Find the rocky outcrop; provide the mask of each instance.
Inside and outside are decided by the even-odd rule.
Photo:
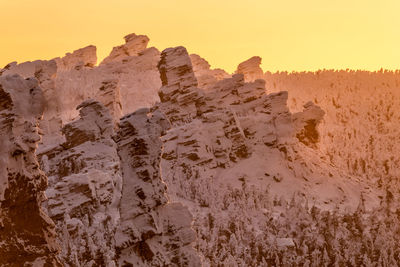
[[[332,167],[318,150],[319,133],[318,128],[325,113],[317,106],[309,102],[301,113],[294,114],[290,113],[287,105],[288,93],[284,91],[270,94],[265,94],[265,80],[258,79],[253,82],[246,82],[242,73],[215,83],[211,88],[204,90],[197,88],[197,84],[187,52],[183,47],[165,49],[162,53],[159,65],[160,74],[163,84],[159,92],[161,101],[159,108],[166,116],[172,126],[162,138],[163,144],[161,167],[162,176],[168,186],[169,195],[172,200],[186,202],[194,218],[194,228],[197,234],[196,246],[204,258],[204,265],[209,266],[234,264],[252,266],[262,265],[263,257],[266,261],[270,248],[261,246],[250,254],[248,250],[248,244],[275,242],[279,244],[283,237],[278,234],[271,235],[260,229],[268,229],[269,214],[274,208],[265,213],[265,208],[271,206],[269,198],[286,199],[297,194],[303,195],[320,207],[327,208],[340,204],[355,209],[363,191],[362,182],[350,179],[339,169]],[[371,195],[366,195],[366,199],[370,199]]]
[[[147,48],[148,36],[131,34],[125,37],[126,44],[114,49],[108,58],[96,67],[96,47],[90,46],[77,50],[72,53],[67,53],[65,57],[55,59],[48,61],[37,61],[18,64],[14,61],[1,71],[2,75],[19,74],[25,78],[36,77],[43,89],[45,101],[44,117],[41,125],[44,135],[39,151],[48,149],[65,141],[60,133],[63,126],[78,117],[76,106],[88,99],[96,99],[111,109],[111,113],[116,125],[121,117],[143,107],[151,107],[158,99],[157,90],[162,86],[157,68],[160,56],[159,51],[155,48]]]
[[[108,80],[103,80],[102,85],[99,89],[99,91],[97,94],[97,100],[103,104],[109,111],[115,123],[122,117],[122,108],[120,92],[119,80],[117,79],[112,79]]]
[[[312,102],[308,102],[304,105],[304,109],[302,112],[296,113],[292,116],[295,124],[296,130],[296,136],[299,140],[301,142],[308,146],[315,146],[319,142],[320,136],[319,132],[317,128],[321,122],[325,114],[325,112],[318,106],[317,106]]]
[[[163,115],[157,110],[151,111],[147,109],[142,109],[121,119],[119,132],[115,138],[118,145],[118,152],[121,159],[121,166],[123,178],[122,196],[120,206],[121,220],[115,238],[120,266],[200,266],[200,259],[190,244],[195,240],[195,233],[191,228],[192,216],[186,207],[179,203],[170,203],[166,194],[166,186],[162,180],[159,168],[161,152],[161,145],[160,136],[168,129],[169,125]]]
[[[191,230],[192,216],[186,207],[179,203],[169,203],[165,185],[160,176],[159,166],[161,151],[161,142],[159,138],[170,125],[159,111],[151,112],[147,109],[142,109],[123,118],[120,123],[118,132],[114,135],[114,125],[108,109],[98,101],[88,100],[79,105],[80,118],[64,126],[62,130],[66,140],[64,143],[40,154],[42,168],[48,174],[50,187],[47,191],[48,199],[46,206],[51,217],[55,221],[59,235],[59,242],[62,248],[60,258],[66,266],[125,266],[131,264],[135,266],[200,266],[200,259],[191,246],[196,234]]]
[[[147,36],[143,35],[137,35],[133,33],[124,37],[125,41],[125,44],[120,46],[114,47],[111,52],[109,56],[104,59],[101,63],[102,64],[106,64],[115,61],[121,61],[125,58],[131,56],[138,56],[139,53],[146,49],[149,39]]]
[[[257,79],[263,79],[263,71],[260,66],[261,62],[261,57],[255,56],[239,64],[237,68],[236,73],[241,74],[243,74],[246,82],[251,82],[256,80]]]
[[[240,64],[235,74],[230,75],[222,70],[212,69],[206,60],[195,54],[189,55],[184,47],[168,48],[161,53],[155,48],[147,48],[148,37],[132,34],[125,37],[125,44],[115,48],[100,65],[96,67],[96,49],[92,45],[52,60],[10,64],[0,71],[0,133],[5,141],[0,148],[0,263],[18,258],[16,264],[57,265],[57,246],[52,218],[55,222],[60,250],[58,259],[67,266],[276,266],[368,265],[372,262],[390,266],[399,261],[400,246],[395,238],[398,231],[398,217],[395,212],[400,195],[392,189],[398,187],[398,121],[396,114],[398,103],[399,72],[377,72],[321,71],[313,73],[262,73],[260,57],[254,57]],[[39,156],[40,166],[49,178],[46,202],[43,192],[46,186],[46,177],[39,169],[34,152]],[[22,223],[27,215],[34,223],[28,225]],[[39,209],[42,202],[51,219]],[[44,136],[40,142],[38,124]],[[367,225],[379,225],[378,230]],[[8,76],[17,73],[24,77]]]
[[[191,54],[190,57],[193,68],[193,71],[195,75],[198,82],[198,87],[203,89],[207,89],[211,87],[217,82],[220,80],[231,77],[232,76],[227,73],[221,69],[211,69],[209,64],[206,60],[195,54]]]
[[[79,70],[85,67],[89,67],[91,68],[95,66],[97,62],[96,47],[92,45],[76,50],[72,53],[68,53],[62,58],[56,58],[55,60],[57,63],[59,70],[67,71],[72,69]]]
[[[35,78],[25,80],[18,75],[8,76],[3,75],[0,79],[0,134],[2,142],[0,148],[0,266],[62,266],[56,257],[59,248],[56,242],[56,235],[53,222],[41,208],[41,204],[45,198],[44,191],[47,186],[47,177],[39,168],[35,153],[40,137],[38,124],[43,112],[44,104],[43,93]]]
[[[114,240],[114,235],[119,219],[119,213],[118,206],[121,195],[122,179],[120,172],[120,164],[115,143],[111,138],[114,133],[114,124],[109,112],[101,103],[89,99],[78,106],[80,118],[64,126],[62,130],[66,141],[60,145],[39,155],[42,167],[49,177],[49,188],[46,192],[48,197],[46,205],[49,214],[56,224],[59,242],[62,248],[60,258],[65,266],[113,266],[116,260]]]

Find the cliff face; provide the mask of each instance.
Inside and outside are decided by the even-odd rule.
[[[400,244],[396,239],[399,224],[395,204],[399,194],[393,190],[398,184],[398,144],[397,89],[400,83],[399,73],[332,72],[263,74],[258,56],[239,64],[235,75],[211,68],[206,60],[195,54],[189,55],[184,47],[167,48],[161,53],[155,48],[146,48],[149,40],[146,36],[131,34],[125,37],[125,44],[114,48],[109,56],[97,67],[96,47],[89,46],[52,60],[10,64],[0,71],[0,134],[2,138],[0,149],[0,263],[49,265],[82,266],[318,266],[325,264],[357,266],[373,263],[392,265],[399,261]],[[380,225],[376,229],[367,225]],[[23,76],[8,76],[17,73]]]
[[[46,104],[44,112],[44,119],[41,125],[44,135],[40,150],[65,142],[61,133],[61,128],[79,115],[76,108],[79,104],[88,99],[95,99],[107,106],[111,103],[116,103],[111,112],[117,122],[122,115],[128,114],[142,107],[150,107],[158,100],[157,91],[161,84],[157,67],[159,59],[159,51],[155,48],[146,48],[149,39],[145,36],[132,34],[125,37],[126,44],[113,49],[109,57],[104,60],[99,66],[95,66],[97,59],[95,46],[89,46],[75,51],[62,58],[58,58],[48,61],[37,61],[18,64],[14,62],[8,65],[1,71],[0,75],[19,74],[25,78],[36,77],[43,89]],[[119,103],[115,102],[118,98]]]
[[[256,241],[261,242],[278,242],[285,237],[277,233],[272,234],[260,229],[269,229],[268,221],[274,209],[270,207],[270,198],[287,199],[297,194],[304,196],[319,206],[329,209],[336,205],[345,206],[355,209],[359,202],[363,183],[358,181],[344,178],[344,174],[340,169],[330,166],[329,162],[318,149],[319,136],[318,127],[324,116],[322,109],[310,102],[305,105],[303,111],[291,115],[286,104],[288,97],[287,92],[265,94],[265,81],[259,79],[249,83],[245,82],[243,75],[239,74],[215,83],[212,87],[205,90],[200,89],[193,72],[190,58],[183,47],[165,49],[162,53],[159,67],[162,84],[159,94],[161,101],[159,108],[166,116],[172,126],[163,137],[163,149],[161,165],[161,173],[168,186],[169,196],[173,199],[187,204],[194,217],[194,228],[197,233],[196,247],[203,256],[205,266],[237,264],[249,265],[260,264],[248,251],[248,244]],[[257,255],[268,254],[268,247],[261,246]]]
[[[96,60],[95,47],[91,46],[77,50],[63,57],[48,61],[38,61],[19,64],[13,63],[1,71],[2,77],[16,72],[26,77],[35,76],[44,89],[41,101],[44,116],[39,128],[43,128],[44,139],[38,152],[41,167],[49,178],[49,187],[46,192],[48,199],[43,205],[55,223],[60,247],[59,259],[65,266],[110,266],[127,264],[155,266],[166,265],[185,266],[200,266],[200,259],[191,246],[196,236],[191,228],[192,216],[181,203],[169,203],[165,186],[159,172],[159,163],[161,151],[160,135],[169,126],[160,112],[150,115],[140,110],[118,122],[121,116],[142,106],[151,106],[158,97],[156,93],[160,80],[157,68],[159,53],[155,48],[146,49],[148,37],[132,34],[125,37],[126,44],[115,48],[99,67],[95,67]],[[147,116],[151,116],[151,121],[147,123]],[[136,126],[138,131],[130,132]],[[134,188],[137,195],[131,195]],[[133,151],[136,146],[139,150]]]
[[[50,216],[55,222],[58,235],[58,241],[61,246],[60,257],[65,266],[112,266],[115,262],[115,245],[114,236],[119,219],[119,212],[118,207],[121,195],[122,185],[122,177],[120,171],[120,162],[117,152],[116,145],[112,139],[114,132],[114,126],[112,118],[108,109],[100,103],[89,99],[78,106],[80,118],[64,126],[62,131],[65,136],[66,141],[60,145],[39,155],[42,168],[49,177],[49,188],[46,192],[48,199],[45,206]]]
[[[159,167],[161,152],[161,145],[160,136],[168,129],[169,125],[164,116],[158,111],[151,111],[147,109],[142,109],[121,119],[119,132],[115,138],[118,146],[118,152],[121,159],[121,168],[123,175],[122,197],[120,204],[121,221],[115,237],[118,254],[118,261],[120,265],[145,266],[200,266],[200,258],[191,246],[196,237],[194,232],[191,228],[192,217],[187,208],[180,203],[172,203],[168,201],[167,188],[162,179]]]
[[[239,64],[237,68],[236,73],[243,74],[246,82],[250,82],[255,80],[258,79],[263,79],[263,71],[260,66],[262,60],[259,56],[255,56]]]
[[[0,266],[22,266],[30,264],[34,266],[62,266],[55,257],[59,249],[55,239],[56,235],[53,222],[42,210],[41,204],[45,198],[44,194],[47,184],[47,177],[39,168],[35,153],[40,137],[38,124],[43,112],[44,103],[42,91],[35,78],[25,80],[17,75],[0,77],[0,134],[1,138],[0,157]]]
[[[223,79],[231,77],[231,75],[221,69],[212,69],[210,68],[210,64],[203,58],[196,54],[192,54],[191,53],[190,58],[192,64],[193,70],[197,79],[199,88],[207,89],[217,82]]]
[[[118,132],[114,133],[114,125],[108,109],[98,101],[88,100],[79,105],[80,118],[66,125],[62,130],[66,141],[60,145],[39,155],[42,167],[49,177],[48,200],[46,204],[49,214],[56,224],[59,242],[62,248],[60,257],[65,266],[125,266],[131,264],[135,266],[161,266],[165,265],[184,266],[200,266],[200,260],[190,244],[195,240],[195,235],[191,227],[192,217],[188,210],[179,203],[167,203],[166,187],[160,176],[159,167],[161,148],[160,135],[169,125],[159,111],[153,114],[147,109],[140,110],[123,118],[119,124]]]

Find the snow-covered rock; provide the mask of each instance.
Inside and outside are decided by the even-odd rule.
[[[69,70],[73,69],[78,70],[82,69],[84,67],[93,67],[95,66],[97,62],[96,47],[92,45],[76,50],[72,53],[68,53],[62,58],[56,58],[55,60],[57,63],[59,69],[62,70]]]
[[[56,234],[53,223],[42,209],[41,204],[45,198],[44,191],[47,186],[47,177],[40,169],[35,153],[40,138],[39,121],[43,113],[44,104],[43,93],[36,78],[24,79],[18,75],[4,76],[0,77],[0,135],[1,139],[0,152],[0,266],[62,266],[56,257],[59,248],[55,240]]]
[[[277,245],[278,247],[283,248],[291,247],[295,247],[295,245],[292,238],[278,238],[276,239]]]
[[[118,146],[118,152],[121,159],[121,169],[123,176],[122,195],[120,205],[121,220],[115,236],[119,266],[200,266],[200,259],[197,253],[191,246],[196,237],[194,232],[191,228],[192,216],[186,207],[179,203],[172,203],[168,201],[167,188],[162,179],[159,168],[161,153],[161,145],[160,136],[168,129],[169,125],[166,119],[158,110],[151,112],[147,109],[141,109],[121,119],[119,132],[115,139]]]
[[[64,126],[62,131],[65,136],[65,142],[39,155],[42,169],[46,172],[49,178],[49,188],[46,192],[48,199],[45,205],[51,218],[55,221],[57,229],[59,243],[61,247],[60,260],[67,266],[115,266],[115,259],[116,255],[114,235],[119,221],[119,205],[122,188],[122,178],[120,170],[120,160],[118,156],[116,144],[112,139],[114,132],[113,120],[108,109],[99,102],[92,100],[87,100],[78,106],[80,118]]]
[[[239,64],[237,68],[236,73],[241,74],[243,74],[246,82],[251,82],[256,80],[257,79],[263,79],[263,71],[260,66],[262,60],[261,57],[255,56]]]
[[[194,227],[198,235],[197,247],[204,257],[206,267],[225,263],[221,258],[228,257],[244,264],[253,264],[253,260],[246,255],[246,245],[257,234],[266,239],[268,234],[256,229],[263,229],[269,216],[265,215],[263,209],[270,204],[266,192],[280,198],[287,199],[298,193],[305,196],[321,207],[337,205],[348,206],[355,209],[362,192],[362,182],[345,179],[341,170],[330,166],[328,160],[324,159],[317,148],[319,139],[318,128],[325,113],[317,106],[311,103],[304,106],[304,111],[291,115],[286,104],[288,95],[285,91],[269,94],[265,94],[265,82],[259,79],[249,83],[245,82],[243,74],[237,74],[216,83],[207,90],[198,89],[187,51],[182,47],[168,48],[162,52],[159,68],[163,85],[159,91],[161,102],[158,107],[166,116],[172,126],[162,138],[163,144],[161,167],[162,176],[166,183],[171,199],[186,203],[194,216]]]
[[[125,37],[126,44],[114,49],[108,58],[104,60],[100,66],[96,66],[96,47],[90,46],[68,53],[64,57],[46,61],[35,61],[18,64],[14,62],[5,67],[0,73],[2,75],[19,74],[25,78],[36,77],[43,89],[45,100],[44,118],[40,125],[44,135],[39,151],[44,150],[54,145],[64,142],[64,138],[60,133],[63,126],[78,117],[76,107],[82,102],[89,99],[95,99],[107,106],[113,105],[111,112],[116,124],[122,115],[128,114],[142,107],[151,107],[158,99],[157,90],[162,86],[157,68],[160,56],[159,51],[155,48],[147,48],[148,36],[131,34]]]
[[[53,60],[10,64],[0,71],[0,112],[5,146],[0,147],[2,180],[0,186],[2,197],[8,197],[10,185],[6,177],[9,170],[16,170],[32,183],[33,217],[44,197],[45,179],[35,163],[34,155],[37,143],[41,169],[49,176],[48,198],[44,206],[56,224],[61,262],[67,266],[315,266],[331,265],[368,266],[377,264],[396,267],[400,253],[398,208],[398,154],[399,119],[396,115],[400,79],[399,72],[322,71],[313,73],[262,73],[260,57],[254,57],[240,64],[235,74],[231,75],[222,70],[212,69],[206,60],[195,54],[189,55],[184,47],[168,48],[161,53],[155,48],[147,48],[148,37],[132,34],[125,37],[125,44],[114,48],[109,57],[96,67],[96,48],[89,46]],[[37,264],[46,260],[55,264],[56,246],[51,220],[42,213],[41,218],[49,223],[41,225],[46,236],[37,255]],[[19,243],[6,231],[17,226],[8,220],[0,232],[6,235],[6,252],[17,251],[9,245]],[[3,218],[14,218],[10,211],[16,207],[1,199]],[[44,141],[39,141],[37,124],[41,129]],[[17,73],[28,80],[8,75]],[[43,121],[37,120],[43,112]]]
[[[111,52],[109,56],[104,59],[101,63],[102,64],[106,64],[112,62],[119,62],[126,58],[126,57],[133,56],[138,56],[138,54],[147,48],[147,45],[149,41],[148,37],[144,35],[136,35],[135,32],[124,37],[125,41],[125,44],[120,46],[114,47]]]
[[[193,71],[197,79],[199,88],[205,89],[209,88],[218,81],[227,78],[232,77],[228,73],[221,69],[212,69],[211,70],[210,65],[207,61],[196,54],[191,54],[190,57],[193,68]]]

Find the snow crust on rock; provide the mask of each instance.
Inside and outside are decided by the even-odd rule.
[[[1,139],[0,154],[0,266],[7,266],[47,265],[56,266],[62,266],[56,257],[59,248],[55,239],[56,235],[53,223],[40,206],[45,198],[44,191],[47,186],[47,177],[39,168],[35,153],[40,138],[39,121],[42,117],[44,104],[43,93],[36,78],[24,79],[18,75],[0,76],[0,135]]]
[[[56,224],[59,243],[61,247],[60,260],[67,266],[115,266],[115,243],[114,236],[119,220],[119,211],[118,207],[121,195],[122,185],[122,177],[120,171],[120,163],[115,142],[111,139],[114,133],[113,120],[108,109],[98,101],[88,100],[78,106],[80,118],[64,126],[62,131],[65,136],[66,141],[58,146],[39,155],[42,167],[49,177],[49,188],[46,192],[48,199],[46,206],[49,214]]]
[[[149,107],[159,100],[157,91],[161,84],[157,67],[159,59],[159,51],[155,48],[146,48],[149,38],[143,35],[131,34],[125,37],[126,44],[113,49],[109,57],[104,60],[99,66],[95,66],[97,60],[96,53],[96,47],[90,46],[69,53],[64,57],[46,61],[37,61],[18,64],[14,62],[9,64],[1,71],[0,75],[18,74],[25,78],[36,77],[43,89],[45,100],[44,118],[41,126],[44,136],[39,150],[44,150],[64,141],[60,131],[63,126],[78,117],[78,113],[75,108],[82,102],[89,99],[95,99],[108,106],[110,102],[115,103],[112,113],[116,124],[121,116],[132,112],[142,107]],[[115,102],[118,98],[119,103]]]
[[[161,102],[158,107],[167,117],[172,126],[163,137],[163,149],[161,165],[161,172],[166,183],[171,199],[184,203],[188,206],[194,217],[194,227],[197,233],[196,247],[203,257],[205,266],[212,266],[216,264],[228,265],[234,262],[238,264],[254,264],[254,260],[247,255],[246,248],[249,240],[267,240],[273,237],[258,229],[265,229],[270,215],[262,213],[264,208],[271,207],[269,198],[289,199],[297,194],[305,196],[317,206],[327,209],[337,205],[355,210],[361,195],[365,194],[362,181],[348,179],[342,170],[331,166],[329,160],[317,150],[319,140],[318,127],[325,113],[322,109],[310,102],[304,105],[304,110],[292,115],[287,106],[288,93],[284,91],[270,94],[265,94],[265,81],[260,79],[249,83],[245,82],[243,74],[237,74],[214,84],[212,88],[205,90],[198,88],[193,73],[191,62],[184,47],[168,48],[162,52],[159,68],[163,85],[159,91]],[[378,196],[372,194],[365,197],[373,199]]]
[[[237,68],[236,73],[245,75],[244,76],[244,78],[246,82],[251,82],[256,80],[257,79],[262,79],[263,77],[263,71],[260,66],[262,60],[261,57],[255,56],[239,64]]]
[[[218,81],[227,78],[231,77],[231,75],[221,69],[212,69],[210,68],[210,64],[203,58],[196,54],[191,54],[190,57],[193,68],[196,78],[197,79],[199,88],[206,89],[210,87]]]
[[[180,203],[170,203],[166,194],[167,189],[162,179],[159,168],[161,152],[161,145],[160,136],[168,129],[169,125],[163,114],[158,111],[152,112],[147,109],[141,109],[121,119],[119,132],[115,138],[118,145],[118,152],[121,159],[121,168],[123,175],[123,183],[120,207],[121,220],[115,237],[120,266],[125,266],[130,264],[134,266],[200,266],[200,259],[197,253],[190,245],[196,239],[195,232],[191,229],[192,217],[187,208]]]
[[[143,35],[136,35],[135,32],[124,37],[125,41],[125,44],[120,46],[114,47],[111,52],[109,56],[104,59],[100,64],[104,64],[112,62],[119,62],[126,58],[126,57],[133,56],[137,56],[139,53],[144,51],[147,47],[148,41],[149,43],[149,39],[147,36]]]
[[[32,175],[40,172],[34,158],[36,144],[41,168],[49,177],[48,199],[44,205],[55,223],[61,249],[59,259],[65,266],[274,266],[371,265],[394,266],[399,260],[400,243],[396,239],[400,224],[396,212],[398,178],[398,119],[397,115],[399,72],[327,71],[296,73],[264,73],[260,67],[261,58],[253,57],[239,65],[235,74],[211,68],[206,60],[195,54],[189,55],[184,47],[168,48],[161,53],[155,48],[147,48],[147,36],[132,34],[125,37],[125,44],[114,48],[109,57],[96,67],[96,48],[89,46],[53,60],[10,64],[0,71],[0,104],[5,145],[0,148],[2,169],[0,193],[3,212],[9,214],[12,208],[6,198],[11,186],[5,166],[13,166],[39,190],[30,191],[36,211],[43,200],[44,176],[35,181]],[[36,263],[54,262],[57,251],[51,220],[42,214],[49,223],[40,225],[48,235]],[[14,241],[1,242],[9,250]],[[43,141],[38,137],[38,125],[43,134]],[[5,229],[17,227],[9,223]],[[27,79],[11,75],[16,73]],[[26,159],[20,155],[31,155]]]

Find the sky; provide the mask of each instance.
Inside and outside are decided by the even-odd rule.
[[[356,69],[377,70],[381,68],[388,69],[400,69],[400,1],[396,0],[248,0],[150,0],[71,0],[67,1],[53,0],[0,0],[0,68],[13,61],[23,62],[39,59],[49,59],[60,56],[91,44],[97,46],[99,60],[108,55],[112,48],[123,43],[123,37],[129,33],[144,34],[150,38],[150,45],[162,50],[168,47],[184,45],[190,53],[195,53],[207,59],[213,68],[222,68],[230,72],[234,71],[239,63],[255,55],[262,56],[262,68],[266,71],[296,71],[325,69]]]

